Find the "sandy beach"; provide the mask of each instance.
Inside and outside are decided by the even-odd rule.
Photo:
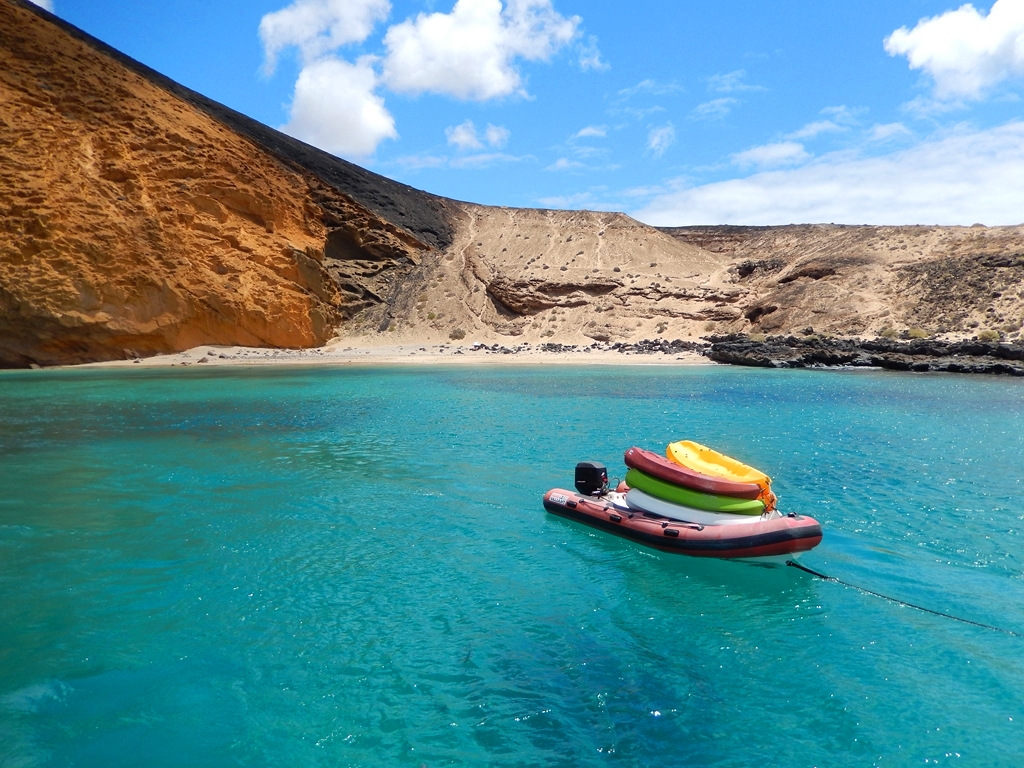
[[[518,344],[510,346],[497,343],[406,344],[386,346],[374,345],[360,345],[352,339],[338,339],[321,347],[302,349],[274,349],[237,346],[202,345],[183,352],[135,359],[90,363],[71,367],[79,368],[200,366],[315,365],[351,366],[410,365],[699,365],[717,365],[696,351],[638,351],[637,345],[615,348],[611,345]]]

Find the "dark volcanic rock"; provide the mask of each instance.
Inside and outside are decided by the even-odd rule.
[[[758,367],[785,368],[846,367],[875,367],[904,371],[1003,374],[1024,377],[1024,346],[974,341],[948,342],[929,340],[902,342],[886,339],[860,340],[783,337],[769,337],[762,341],[755,341],[742,334],[710,337],[711,346],[706,355],[717,362]]]
[[[691,342],[677,339],[670,342],[659,338],[653,340],[645,339],[635,343],[614,343],[610,348],[624,354],[628,353],[637,354],[676,354],[689,351],[704,353],[707,348],[706,344],[698,342]]]

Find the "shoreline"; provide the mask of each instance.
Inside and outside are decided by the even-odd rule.
[[[682,365],[720,365],[695,350],[674,349],[666,352],[653,349],[636,350],[637,344],[619,348],[553,344],[505,346],[497,344],[403,344],[383,346],[370,345],[360,346],[337,340],[322,347],[299,349],[278,349],[204,344],[181,352],[140,358],[47,367],[45,369],[189,367],[194,365],[207,367],[285,365],[303,365],[349,367],[392,366],[428,366],[447,365],[470,366],[568,365],[652,365],[659,366]]]
[[[965,341],[914,340],[910,341],[775,337],[755,341],[742,334],[708,338],[709,344],[678,340],[670,342],[660,339],[626,343],[563,344],[554,342],[535,344],[523,342],[511,347],[498,343],[412,343],[380,345],[338,338],[319,348],[289,349],[204,344],[181,352],[116,360],[45,367],[45,370],[72,370],[82,368],[152,368],[201,366],[330,366],[341,367],[406,366],[535,366],[546,365],[601,366],[705,366],[724,365],[769,368],[818,368],[833,369],[870,368],[906,371],[1024,376],[1024,348],[1018,343]]]

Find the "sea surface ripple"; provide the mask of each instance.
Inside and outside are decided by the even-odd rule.
[[[911,603],[1024,633],[1024,553],[1021,548],[1024,436],[1024,382],[1010,379],[866,372],[767,371],[710,367],[339,369],[337,368],[10,372],[0,381],[0,766],[257,765],[350,766],[439,765],[1018,765],[1024,750],[1024,639],[922,613],[797,571],[666,555],[543,513],[540,496],[551,486],[572,487],[575,462],[598,459],[622,476],[622,452],[633,444],[661,451],[670,440],[694,438],[770,472],[783,509],[813,515],[826,529],[824,542],[802,560],[810,567]]]

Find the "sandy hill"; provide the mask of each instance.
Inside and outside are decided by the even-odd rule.
[[[864,336],[912,330],[929,334],[945,334],[953,338],[968,337],[984,330],[1018,338],[1024,314],[1024,227],[860,226],[802,225],[773,227],[681,227],[662,230],[682,241],[719,254],[730,262],[728,269],[732,283],[749,289],[751,300],[743,306],[743,323],[734,323],[728,330],[780,333],[808,327],[833,335]]]
[[[696,337],[709,332],[814,330],[834,334],[867,334],[914,329],[970,335],[983,328],[1013,335],[1024,314],[1024,231],[1020,228],[860,227],[806,226],[764,228],[704,227],[653,229],[622,214],[494,208],[447,200],[397,183],[297,141],[189,90],[23,0],[0,0],[0,261],[0,366],[79,362],[183,350],[203,343],[282,347],[315,347],[339,335],[360,344],[472,340],[578,342]]]

